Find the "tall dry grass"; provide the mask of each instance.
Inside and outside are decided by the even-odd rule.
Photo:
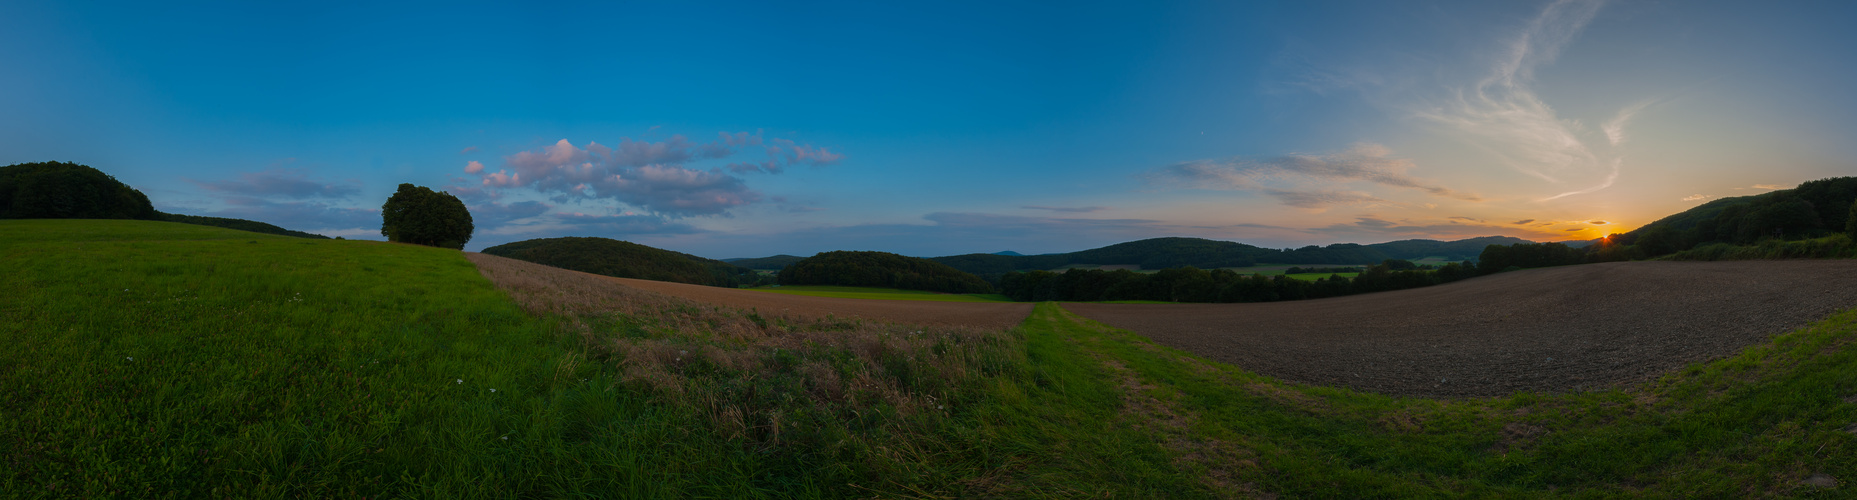
[[[981,380],[1022,367],[1023,339],[1016,332],[965,327],[907,325],[860,319],[804,317],[717,306],[628,287],[603,277],[473,252],[467,256],[487,278],[532,314],[559,317],[564,329],[586,345],[591,362],[612,363],[623,375],[619,383],[633,390],[648,391],[665,402],[703,414],[714,430],[763,449],[799,442],[845,442],[909,433],[971,401]],[[883,443],[864,443],[880,449]]]

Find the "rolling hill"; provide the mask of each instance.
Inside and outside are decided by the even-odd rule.
[[[779,273],[779,282],[784,285],[828,285],[893,288],[963,294],[968,293],[990,293],[993,287],[979,277],[931,260],[882,252],[858,251],[835,251],[821,253],[788,266]]]
[[[163,213],[154,209],[145,194],[92,167],[68,162],[39,162],[0,167],[0,219],[122,219],[155,220],[218,227],[258,233],[327,240],[325,236],[287,229],[267,223],[240,219]]]
[[[517,259],[555,267],[615,277],[677,282],[731,288],[760,281],[761,277],[752,269],[724,262],[613,239],[593,237],[564,237],[526,240],[485,248],[482,253]]]
[[[758,270],[778,270],[806,258],[791,255],[782,254],[773,256],[758,258],[743,258],[723,259],[723,261],[737,266]]]
[[[1453,241],[1413,239],[1366,245],[1344,243],[1279,250],[1240,243],[1199,238],[1174,237],[1146,239],[1077,252],[1028,256],[1017,256],[994,254],[973,254],[939,257],[930,259],[979,276],[997,276],[1010,271],[1049,270],[1072,265],[1134,265],[1146,270],[1192,266],[1203,269],[1230,267],[1246,267],[1261,263],[1307,265],[1355,265],[1379,263],[1387,259],[1417,259],[1434,256],[1443,256],[1450,260],[1474,259],[1487,245],[1510,245],[1529,241],[1511,237],[1492,236]]]
[[[1747,196],[1720,198],[1663,218],[1617,237],[1615,242],[1633,246],[1640,258],[1664,255],[1714,243],[1748,245],[1767,239],[1793,240],[1826,236],[1842,232],[1857,232],[1850,218],[1857,205],[1857,177],[1837,177],[1805,182],[1794,188]]]

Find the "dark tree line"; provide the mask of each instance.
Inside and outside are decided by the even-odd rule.
[[[1587,263],[1591,261],[1591,254],[1587,248],[1573,248],[1561,243],[1529,243],[1510,245],[1490,245],[1480,254],[1476,267],[1479,274],[1489,274],[1514,269],[1560,266]]]
[[[1527,242],[1517,238],[1499,236],[1475,238],[1456,241],[1406,240],[1366,245],[1347,243],[1289,249],[1262,248],[1241,243],[1194,238],[1153,238],[1071,253],[1024,256],[1019,255],[973,254],[939,257],[931,259],[996,282],[1007,272],[1055,269],[1073,265],[1135,265],[1145,270],[1185,267],[1209,268],[1246,267],[1261,263],[1289,264],[1303,266],[1345,265],[1440,256],[1460,260],[1472,257],[1488,245]]]
[[[784,285],[827,285],[877,287],[955,293],[990,293],[994,288],[979,277],[931,260],[884,252],[864,251],[835,251],[821,253],[794,263],[781,270],[777,280]]]
[[[312,239],[330,239],[326,236],[283,228],[278,226],[266,223],[242,219],[159,213],[159,220],[189,224],[219,227],[244,231]]]
[[[1348,273],[1357,273],[1365,271],[1362,267],[1314,267],[1306,268],[1293,266],[1285,270],[1284,274],[1325,274]],[[1401,260],[1400,262],[1410,262]],[[1397,271],[1402,269],[1393,269]]]
[[[1192,267],[1173,268],[1145,274],[1126,270],[1113,271],[1073,269],[1060,273],[1045,271],[1013,272],[1002,276],[1001,292],[1016,301],[1110,301],[1143,300],[1178,302],[1261,302],[1321,298],[1423,287],[1475,277],[1479,273],[1468,262],[1447,264],[1437,269],[1420,269],[1408,261],[1390,259],[1366,269],[1353,278],[1336,275],[1312,281],[1305,281],[1283,276],[1246,275],[1225,269],[1204,270]]]

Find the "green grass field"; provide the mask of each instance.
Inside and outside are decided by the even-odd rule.
[[[1019,328],[1002,333],[834,322],[804,324],[683,305],[630,314],[531,315],[455,251],[384,243],[297,239],[178,224],[128,221],[0,221],[0,394],[0,492],[17,497],[255,497],[948,498],[1162,498],[1651,497],[1656,498],[1849,497],[1850,486],[1817,487],[1818,475],[1857,480],[1857,311],[1846,311],[1728,359],[1696,365],[1643,386],[1598,392],[1461,400],[1402,398],[1285,383],[1194,356],[1041,304]]]
[[[997,294],[952,294],[926,291],[868,287],[833,286],[821,285],[798,286],[758,287],[750,290],[796,295],[823,297],[889,300],[938,301],[947,302],[1011,302],[1005,296]]]

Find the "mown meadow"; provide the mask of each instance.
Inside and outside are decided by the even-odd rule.
[[[1384,497],[1841,497],[1857,477],[1857,311],[1847,311],[1724,360],[1700,364],[1638,387],[1571,394],[1454,400],[1401,398],[1281,382],[1172,349],[1042,304],[1018,329],[993,331],[782,317],[703,305],[519,265],[478,265],[458,251],[386,243],[298,239],[160,222],[0,220],[0,394],[0,492],[13,497],[692,497],[1073,498]]]

